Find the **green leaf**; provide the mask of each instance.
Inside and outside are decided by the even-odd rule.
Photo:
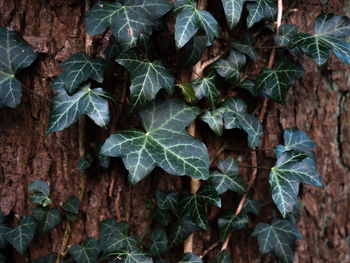
[[[208,226],[208,222],[206,213],[205,208],[205,204],[208,203],[221,207],[221,200],[218,194],[213,187],[208,186],[206,185],[202,185],[196,194],[191,194],[184,197],[181,202],[182,214],[188,213],[190,217],[197,225],[207,231]]]
[[[228,190],[242,194],[246,193],[246,185],[243,180],[239,173],[238,165],[236,161],[231,156],[223,161],[218,161],[218,167],[220,171],[215,171],[211,173],[210,180],[213,186],[220,196]]]
[[[49,209],[48,208],[36,207],[33,212],[34,215],[38,222],[38,226],[39,230],[42,235],[46,234],[59,224],[62,220],[61,214],[59,212],[57,208]]]
[[[177,223],[172,226],[171,234],[169,240],[169,245],[171,248],[176,246],[182,244],[185,239],[191,234],[196,231],[200,230],[200,228],[192,221],[188,215],[186,215],[182,218],[180,218],[175,222]]]
[[[96,148],[97,153],[96,156],[97,159],[100,165],[104,168],[109,168],[110,164],[110,158],[101,154],[100,150],[101,150],[102,145],[98,145]]]
[[[239,87],[243,88],[249,91],[252,96],[257,96],[258,94],[255,89],[255,83],[253,81],[249,80],[245,80],[239,84]]]
[[[116,2],[106,2],[104,1],[98,2],[86,13],[86,24],[87,32],[91,35],[96,35],[105,31],[109,26],[118,42],[123,42],[131,45],[136,42],[141,33],[151,35],[153,26],[157,20],[171,9],[171,4],[166,0],[129,0],[125,1],[123,5],[120,1]]]
[[[240,70],[246,63],[246,57],[240,53],[236,51],[230,50],[230,54],[229,55],[226,59],[222,58],[221,58],[214,63],[214,66],[217,72],[220,76],[224,77],[226,81],[232,85],[236,85],[240,78]]]
[[[192,0],[185,1],[179,0],[175,0],[174,6],[176,7],[174,11],[179,13],[176,19],[175,28],[175,39],[177,48],[182,48],[196,33],[199,29],[203,29],[206,34],[209,43],[212,43],[213,39],[218,36],[218,24],[214,17],[208,12],[204,10],[196,10],[196,3]]]
[[[82,115],[87,114],[98,126],[106,128],[110,119],[107,99],[113,99],[110,95],[101,88],[91,89],[89,84],[80,89],[74,95],[70,96],[64,91],[58,91],[52,100],[51,105],[49,124],[45,133],[46,137],[50,132],[60,131],[68,127],[79,120]]]
[[[144,110],[140,114],[141,119],[146,132],[135,130],[118,131],[107,139],[102,147],[101,152],[103,155],[115,157],[122,157],[124,164],[129,171],[129,181],[134,184],[146,177],[153,170],[156,165],[160,167],[170,174],[180,176],[185,175],[206,180],[209,176],[209,159],[207,149],[205,145],[186,133],[185,127],[195,119],[198,112],[198,108],[189,106],[177,99],[172,99],[157,103],[152,103]]]
[[[186,253],[180,261],[180,263],[201,263],[203,262],[201,258],[198,256],[192,253]]]
[[[298,28],[293,24],[284,24],[279,27],[279,34],[275,35],[274,40],[276,45],[279,46],[284,46],[288,47],[289,43],[298,32]]]
[[[285,60],[277,64],[275,69],[264,68],[258,77],[256,84],[256,90],[258,91],[262,90],[268,97],[277,102],[284,105],[285,100],[285,96],[291,86],[294,85],[295,80],[303,75],[305,71],[301,65],[291,60]]]
[[[333,48],[336,56],[343,62],[350,65],[350,45],[344,38],[350,35],[350,18],[343,16],[338,16],[331,13],[324,14],[324,13],[316,17],[314,24],[314,34],[304,33],[299,33],[294,36],[290,43],[289,48],[299,47],[309,56],[314,59],[317,64],[320,65],[324,64],[327,60]]]
[[[293,207],[292,211],[289,213],[288,214],[286,218],[289,221],[294,225],[296,226],[298,222],[301,215],[301,207],[299,203],[296,203]]]
[[[254,61],[257,61],[258,59],[258,55],[256,51],[253,46],[255,42],[254,38],[249,34],[245,34],[244,41],[235,41],[231,42],[231,47],[235,48],[235,49],[244,54]]]
[[[297,196],[299,189],[299,184],[302,182],[318,186],[322,186],[321,177],[317,171],[315,161],[306,154],[293,151],[289,151],[281,154],[277,161],[276,165],[271,170],[269,181],[273,200],[284,218],[288,213],[292,211],[293,207],[297,201]]]
[[[55,263],[57,258],[57,255],[53,253],[49,253],[49,254],[43,257],[41,257],[31,262],[34,263]]]
[[[247,20],[247,22],[248,28],[252,27],[254,24],[260,21],[264,18],[271,18],[275,16],[277,12],[277,6],[273,0],[253,0],[248,2],[255,2],[247,4],[247,9],[249,13]]]
[[[215,263],[231,263],[232,261],[231,262],[231,257],[227,250],[225,250],[227,249],[223,250],[216,256]]]
[[[252,213],[256,215],[258,215],[260,212],[260,206],[258,201],[253,199],[247,198],[246,199],[242,207],[241,212],[242,213]]]
[[[221,0],[224,8],[224,10],[226,17],[227,23],[229,27],[229,29],[233,29],[237,24],[239,21],[240,20],[243,8],[243,3],[244,5],[245,0]]]
[[[259,121],[259,119],[245,112],[246,105],[241,99],[234,97],[229,97],[223,102],[222,106],[225,111],[223,116],[225,129],[239,128],[244,130],[248,135],[248,144],[251,148],[260,145],[260,137],[263,137],[263,129]]]
[[[105,258],[108,258],[112,260],[108,262],[128,263],[153,263],[152,258],[148,257],[145,252],[144,252],[138,248],[135,248],[131,250],[122,250],[113,252],[106,254]]]
[[[99,261],[98,257],[100,252],[100,248],[98,242],[93,238],[89,237],[84,241],[83,246],[79,245],[76,245],[71,248],[69,252],[70,254],[77,263],[98,263]]]
[[[100,58],[95,59],[91,59],[85,52],[80,52],[73,55],[64,62],[60,64],[60,68],[65,68],[65,72],[61,76],[63,81],[65,85],[65,88],[69,94],[74,93],[81,83],[89,79],[92,79],[100,83],[104,82],[103,81],[103,72],[107,65],[104,59]]]
[[[207,123],[213,132],[214,131],[218,136],[222,136],[223,132],[223,125],[224,127],[223,120],[223,115],[224,111],[223,108],[219,108],[211,111],[207,110],[200,116],[201,120]]]
[[[215,109],[215,107],[218,102],[219,97],[220,93],[219,92],[216,88],[216,76],[214,72],[213,72],[208,75],[208,76],[194,80],[192,83],[196,98],[199,100],[203,97],[207,97],[209,104],[212,109]]]
[[[78,215],[79,211],[79,204],[80,202],[78,197],[76,196],[69,196],[66,201],[63,205],[63,210],[71,214]]]
[[[110,37],[109,44],[109,45],[104,52],[107,59],[108,60],[110,60],[116,57],[121,53],[121,49],[115,37],[113,35]]]
[[[159,208],[164,210],[168,209],[171,211],[178,217],[180,216],[179,197],[178,193],[174,192],[171,193],[167,195],[165,195],[162,191],[158,190],[157,189],[156,196]]]
[[[20,81],[14,76],[22,69],[30,66],[37,57],[37,53],[34,53],[32,48],[21,36],[18,32],[14,31],[8,31],[6,27],[1,27],[0,30],[0,109],[3,107],[9,107],[14,108],[20,103],[22,94],[22,89]]]
[[[160,60],[156,60],[152,62],[148,60],[143,58],[142,55],[138,49],[132,49],[124,53],[115,60],[129,71],[131,76],[130,97],[132,106],[131,111],[133,111],[141,108],[148,104],[153,100],[154,100],[159,90],[164,88],[169,94],[173,94],[174,84],[174,77],[169,74],[169,73]]]
[[[105,252],[111,252],[120,249],[124,248],[131,249],[137,248],[138,242],[136,238],[128,236],[130,228],[126,222],[116,222],[116,218],[111,218],[105,220],[100,223],[100,243],[101,249]]]
[[[88,154],[88,155],[81,157],[79,159],[77,163],[77,167],[80,171],[88,169],[90,167],[91,167],[92,162],[92,158],[91,155]]]
[[[51,203],[52,203],[52,201],[49,197],[50,191],[49,185],[44,181],[40,180],[34,180],[30,183],[29,187],[29,191],[33,193],[30,195],[30,199],[31,203],[35,204],[39,204],[45,207],[46,206]]]
[[[10,227],[6,226],[8,225],[0,224],[0,248],[5,248],[7,244],[7,241],[5,237],[6,233],[10,230]]]
[[[168,250],[168,240],[166,232],[164,229],[155,229],[157,230],[153,230],[150,235],[150,238],[153,242],[150,247],[149,250],[150,254],[159,258],[160,258],[163,253]]]
[[[184,96],[186,102],[191,103],[195,101],[196,97],[196,95],[191,82],[186,82],[184,83],[178,84],[179,88],[181,89]]]
[[[167,210],[163,210],[158,208],[152,216],[152,218],[161,224],[165,226],[166,226],[172,221],[173,217],[173,215]]]
[[[16,249],[18,253],[23,254],[26,250],[29,244],[32,240],[33,239],[37,223],[34,217],[30,215],[25,215],[21,220],[19,225],[16,227],[10,229],[5,235],[5,239]]]
[[[246,228],[248,224],[248,217],[246,213],[241,213],[237,215],[236,216],[233,210],[224,210],[220,215],[218,221],[219,233],[221,241],[224,242],[225,239],[229,234],[231,232],[234,230],[237,230]]]
[[[185,54],[183,60],[184,58],[184,67],[191,67],[195,65],[201,58],[206,48],[208,41],[208,40],[207,36],[194,36],[194,37],[190,39],[184,47]]]
[[[294,258],[294,241],[297,239],[301,239],[302,237],[297,228],[287,220],[274,220],[271,225],[264,223],[259,223],[256,227],[252,235],[258,239],[259,246],[261,253],[266,254],[272,252],[284,263],[292,263]]]

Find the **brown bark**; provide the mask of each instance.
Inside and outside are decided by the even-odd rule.
[[[33,207],[28,200],[28,184],[35,179],[42,179],[50,183],[53,198],[57,203],[65,201],[68,196],[78,193],[79,179],[76,164],[78,157],[78,142],[77,125],[63,131],[44,137],[49,115],[49,102],[41,97],[50,99],[53,94],[50,85],[53,79],[59,73],[58,64],[73,54],[85,49],[84,1],[74,0],[48,0],[44,1],[30,0],[9,1],[0,1],[0,26],[9,26],[21,32],[24,38],[41,53],[34,65],[20,73],[19,77],[24,87],[22,101],[16,109],[4,108],[0,112],[0,206],[3,213],[10,214],[11,223],[17,224],[20,217],[31,212]],[[304,239],[297,242],[295,262],[350,262],[348,237],[350,230],[350,188],[350,112],[349,108],[350,98],[347,68],[333,56],[325,67],[317,68],[312,60],[304,56],[302,62],[307,74],[289,91],[285,107],[269,103],[265,120],[265,148],[270,149],[282,141],[283,128],[296,127],[305,131],[319,145],[316,149],[318,168],[322,176],[324,188],[318,188],[305,185],[301,186],[301,197],[304,203],[299,227]],[[112,166],[117,175],[111,198],[109,192],[111,177],[111,170],[93,169],[88,172],[86,193],[82,206],[82,216],[73,225],[71,246],[88,236],[98,237],[98,225],[100,221],[115,215],[115,199],[119,197],[119,211],[121,219],[130,222],[133,234],[140,236],[146,227],[152,210],[146,208],[147,199],[154,202],[156,188],[168,191],[189,191],[189,180],[182,177],[181,182],[158,169],[150,176],[134,186],[127,184],[127,173],[120,160],[115,159]],[[234,232],[229,246],[235,262],[275,262],[272,256],[261,257],[255,239],[249,235],[257,222],[269,222],[274,205],[266,205],[259,216],[251,219],[248,230]],[[297,3],[296,10],[283,23],[295,23],[301,32],[312,32],[314,18],[322,11],[333,11],[339,15],[350,9],[350,4],[335,0],[328,0],[328,6],[323,6],[318,0]],[[8,262],[24,262],[25,257],[30,261],[51,252],[59,252],[65,224],[61,224],[44,237],[37,235],[26,256],[19,256],[14,250]],[[210,230],[195,235],[194,253],[200,254],[218,239],[215,220],[219,209],[208,207]],[[272,201],[267,197],[268,187],[268,172],[259,170],[255,184],[254,197],[262,203]],[[222,145],[223,139],[216,139],[203,123],[199,123],[197,129],[202,140],[206,142],[211,158]],[[97,129],[91,122],[87,121],[87,141],[95,141],[96,136],[102,143],[108,133]],[[106,75],[106,83],[118,99],[122,97],[121,81]],[[258,166],[272,166],[275,161],[271,151],[258,152]],[[137,119],[128,115],[125,109],[116,128],[125,129],[136,125]],[[230,147],[241,147],[243,133],[227,130],[225,137],[230,140]],[[240,198],[232,194],[224,194],[224,208],[236,208]],[[244,163],[250,163],[249,152],[232,152],[236,157],[241,156]],[[243,167],[241,171],[248,182],[251,170]],[[219,245],[204,260],[213,259],[213,255],[219,251]],[[222,159],[231,153],[226,151],[218,157]],[[167,259],[176,262],[178,254]],[[27,89],[31,90],[43,97],[30,93]],[[257,73],[262,65],[257,63]],[[256,107],[253,100],[250,109]],[[262,57],[267,55],[260,50]]]

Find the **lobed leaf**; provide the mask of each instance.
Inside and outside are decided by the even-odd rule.
[[[71,248],[69,252],[70,254],[77,263],[96,263],[100,262],[98,257],[100,252],[100,248],[98,242],[93,238],[89,237],[84,241],[83,246],[80,245],[76,245]]]
[[[168,240],[166,232],[164,229],[155,229],[157,230],[153,230],[150,235],[150,238],[153,242],[150,247],[149,250],[150,254],[159,258],[160,258],[163,253],[168,250]]]
[[[192,253],[185,253],[181,260],[180,259],[180,263],[201,263],[203,262],[201,258],[198,256]]]
[[[240,53],[236,51],[230,50],[230,54],[229,55],[226,59],[222,58],[221,58],[214,63],[214,66],[217,72],[220,76],[224,77],[226,81],[233,85],[237,84],[240,78],[240,70],[246,63],[246,57]]]
[[[218,108],[211,111],[207,110],[200,116],[201,120],[207,123],[213,132],[214,131],[218,136],[222,136],[223,132],[223,125],[224,127],[223,119],[223,115],[224,111],[222,108]]]
[[[48,186],[47,182],[40,180],[33,180],[29,185],[29,191],[33,193],[30,194],[30,199],[31,203],[36,204],[40,204],[45,207],[46,206],[52,202],[52,201],[49,197],[50,191],[49,184]]]
[[[240,20],[243,8],[243,3],[244,5],[245,0],[221,0],[224,10],[226,17],[227,23],[229,27],[229,29],[233,29],[237,24],[239,21]]]
[[[130,263],[153,263],[152,258],[148,257],[145,252],[144,252],[138,248],[133,248],[135,249],[125,250],[121,250],[113,252],[106,254],[105,258],[109,258],[111,260],[110,262]]]
[[[208,41],[208,40],[207,36],[194,36],[188,41],[184,47],[185,54],[184,57],[184,66],[187,67],[191,67],[195,65],[201,58],[206,48]]]
[[[235,214],[233,210],[224,210],[220,215],[218,221],[219,232],[221,241],[223,241],[224,243],[225,238],[234,230],[243,229],[247,227],[248,223],[248,217],[246,213],[241,212],[240,214],[236,215]]]
[[[219,97],[220,93],[219,92],[216,88],[216,77],[215,73],[211,72],[208,76],[193,80],[192,83],[196,98],[199,100],[203,97],[207,97],[209,104],[212,109],[215,109],[215,107],[218,102]]]
[[[227,250],[226,249],[221,251],[220,252],[216,257],[215,260],[215,263],[231,263],[231,257]]]
[[[277,12],[277,6],[273,0],[253,0],[248,2],[254,2],[252,3],[247,4],[247,9],[249,14],[247,20],[247,22],[248,28],[252,27],[254,24],[260,21],[264,18],[271,18],[275,16]]]
[[[55,227],[62,221],[62,217],[57,208],[47,209],[49,208],[36,207],[33,212],[34,215],[37,220],[40,233],[43,235],[49,232]]]

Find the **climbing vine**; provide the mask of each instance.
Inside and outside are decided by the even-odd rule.
[[[320,65],[325,64],[332,51],[338,59],[350,65],[350,46],[346,40],[350,33],[350,18],[329,13],[318,16],[314,22],[314,33],[300,33],[295,25],[282,24],[283,5],[281,0],[218,0],[226,17],[227,25],[219,25],[214,15],[207,11],[208,3],[203,0],[118,0],[98,2],[86,11],[87,46],[85,50],[75,54],[59,65],[64,71],[55,78],[51,87],[54,91],[46,135],[61,131],[79,121],[79,136],[80,156],[76,166],[83,172],[97,163],[108,169],[112,157],[119,157],[128,171],[128,182],[135,184],[149,176],[156,166],[173,176],[187,176],[191,178],[191,190],[183,193],[157,191],[150,224],[149,242],[143,241],[144,237],[131,236],[129,224],[112,218],[101,221],[99,240],[89,237],[79,244],[69,247],[71,222],[79,217],[79,205],[84,197],[86,175],[82,172],[79,193],[68,198],[64,204],[59,204],[50,198],[50,187],[45,181],[35,180],[29,185],[30,201],[37,206],[31,215],[25,215],[15,227],[7,226],[5,216],[0,217],[0,247],[3,251],[0,262],[5,262],[5,250],[9,244],[21,254],[25,253],[37,230],[43,236],[62,222],[66,222],[66,232],[58,255],[53,253],[32,262],[68,262],[73,259],[76,263],[119,262],[167,262],[163,256],[177,246],[184,245],[184,254],[177,259],[181,262],[203,262],[209,251],[223,243],[215,261],[219,263],[231,262],[228,244],[234,231],[247,228],[251,216],[259,214],[262,206],[253,196],[252,190],[258,169],[270,169],[269,182],[273,201],[277,209],[272,222],[259,222],[251,235],[257,239],[261,254],[273,253],[282,262],[293,262],[295,240],[303,238],[297,228],[301,205],[297,202],[300,182],[322,187],[321,177],[316,168],[315,144],[304,132],[293,127],[284,130],[284,142],[273,150],[277,163],[272,167],[259,167],[256,152],[264,139],[263,124],[268,102],[284,104],[287,92],[304,73],[301,57],[304,53]],[[37,55],[18,33],[3,26],[0,30],[0,107],[16,107],[21,101],[21,84],[15,76],[20,70],[29,66],[35,61]],[[247,135],[247,149],[251,154],[251,176],[246,183],[238,169],[245,166],[230,156],[213,164],[227,146],[227,142],[211,160],[205,143],[196,136],[196,124],[201,120],[219,137],[228,129],[242,129]],[[100,145],[96,142],[95,152],[85,152],[84,114],[88,116],[96,125],[104,129],[115,128],[114,118],[121,118],[110,114],[110,107],[128,107],[130,113],[138,116],[143,127],[115,131]],[[230,190],[240,196],[240,201],[235,210],[221,209],[216,219],[219,239],[201,255],[193,254],[193,232],[209,229],[207,210],[208,205],[222,207],[221,195]],[[269,62],[256,77],[249,73],[251,64],[261,59],[256,49],[256,31],[253,35],[252,27],[259,22],[274,41]],[[115,98],[110,88],[104,86],[104,72],[113,61],[123,68],[117,75],[129,88],[129,105],[124,98]],[[160,43],[155,42],[155,34],[168,29],[173,36],[173,46],[179,56],[178,65],[170,64],[162,59]],[[109,46],[97,57],[92,57],[95,42],[90,38],[108,32]],[[231,96],[232,90],[246,90],[250,97],[260,99],[261,105],[255,110],[248,109],[245,97]],[[218,55],[209,53],[216,42],[224,46]],[[232,30],[237,26],[241,27],[242,37],[232,36]],[[226,83],[227,91],[219,87],[219,83]],[[219,27],[227,30],[221,33]],[[245,9],[248,16],[242,15]]]

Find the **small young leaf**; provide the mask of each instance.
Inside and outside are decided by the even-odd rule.
[[[200,228],[191,220],[189,216],[185,215],[183,218],[179,218],[176,223],[172,227],[171,233],[169,241],[169,245],[171,248],[181,244],[189,235],[196,231],[200,230]]]
[[[35,218],[30,215],[25,215],[21,220],[19,226],[15,227],[10,230],[5,234],[5,239],[19,252],[17,253],[23,254],[26,250],[29,244],[32,240],[34,236],[35,231],[37,224]]]
[[[224,8],[224,10],[226,17],[227,23],[229,27],[229,29],[233,29],[239,21],[240,20],[243,8],[243,3],[244,5],[245,0],[221,0]]]
[[[198,256],[192,253],[186,253],[180,261],[180,263],[203,263],[202,259]]]
[[[167,195],[165,195],[162,191],[158,190],[157,189],[156,196],[158,204],[158,207],[163,210],[168,209],[171,211],[178,217],[180,216],[179,200],[179,196],[178,193],[174,192],[171,193]]]
[[[223,108],[219,108],[211,111],[207,110],[200,116],[201,120],[207,123],[213,132],[214,131],[218,136],[222,136],[223,132],[223,125],[224,127],[223,119],[223,115],[224,111]]]
[[[232,85],[236,85],[240,78],[240,70],[246,63],[246,57],[242,54],[236,51],[230,50],[230,54],[229,55],[226,59],[222,58],[221,58],[214,63],[214,66],[217,72],[220,76],[224,77],[226,81]]]
[[[195,101],[196,97],[196,95],[191,82],[186,82],[178,85],[180,89],[181,89],[184,96],[186,102],[191,103]]]
[[[248,198],[247,197],[242,207],[241,212],[242,213],[254,213],[252,214],[258,215],[260,213],[260,209],[259,202],[256,200]]]
[[[78,170],[85,170],[89,168],[90,166],[91,168],[92,160],[92,159],[90,155],[85,155],[87,156],[80,157],[77,163],[77,166]]]
[[[208,76],[194,80],[192,83],[196,98],[199,100],[203,97],[207,97],[209,104],[212,109],[215,109],[215,107],[218,101],[220,93],[219,92],[216,88],[216,76],[214,72],[213,72],[208,75]]]
[[[184,67],[191,67],[195,65],[201,58],[206,48],[208,41],[208,40],[207,36],[194,36],[184,47],[185,54],[184,57]]]
[[[247,4],[247,9],[249,13],[247,20],[247,22],[248,28],[252,27],[254,24],[260,21],[264,18],[272,18],[277,12],[277,6],[273,0],[253,0],[248,2],[255,2]]]
[[[156,256],[159,258],[160,258],[163,253],[168,250],[168,240],[166,232],[164,229],[155,229],[157,230],[153,230],[150,235],[150,238],[153,242],[150,247],[149,251],[151,255]]]
[[[301,239],[302,237],[297,228],[287,220],[274,220],[271,225],[264,223],[259,223],[254,230],[252,235],[258,239],[259,246],[261,253],[266,254],[272,252],[284,263],[292,263],[294,256],[294,241],[297,239]]]
[[[253,46],[252,46],[255,42],[254,38],[249,34],[245,34],[245,37],[243,42],[239,41],[235,41],[231,42],[231,46],[240,52],[246,55],[251,59],[254,61],[257,61],[258,59],[258,55],[256,51]]]
[[[187,134],[185,127],[190,124],[198,112],[198,108],[189,106],[177,99],[173,99],[158,103],[152,103],[144,110],[139,113],[144,127],[147,133],[137,130],[118,131],[107,139],[100,152],[104,155],[114,157],[122,157],[124,164],[129,171],[129,181],[134,184],[138,182],[148,175],[153,170],[156,165],[164,169],[167,173],[180,176],[185,175],[206,180],[209,176],[209,159],[207,150],[205,145]]]
[[[10,31],[5,27],[0,27],[0,56],[1,60],[0,67],[0,109],[3,107],[9,107],[14,108],[20,103],[22,94],[22,89],[20,81],[14,76],[22,69],[30,66],[37,57],[37,53],[33,53],[33,48],[25,41],[17,31]]]
[[[93,238],[89,237],[84,241],[83,246],[79,245],[76,245],[71,248],[69,252],[70,254],[77,263],[97,263],[99,262],[98,257],[100,252],[100,248],[98,242]]]
[[[227,249],[223,250],[216,256],[215,263],[231,263],[231,258],[229,257],[231,257],[227,250],[225,250]]]
[[[40,204],[45,207],[46,206],[52,202],[53,201],[49,198],[50,190],[49,186],[45,181],[39,180],[34,180],[30,183],[29,187],[29,191],[33,193],[30,195],[30,199],[31,203],[36,204]]]
[[[284,105],[285,100],[285,96],[289,89],[294,83],[296,79],[300,77],[304,74],[304,70],[302,66],[294,61],[289,60],[285,60],[278,63],[275,69],[264,68],[258,77],[256,84],[256,90],[258,91],[262,90],[268,97],[277,102]]]
[[[223,194],[228,190],[242,194],[246,193],[246,185],[243,180],[239,173],[238,165],[236,161],[231,156],[223,161],[219,161],[218,166],[220,171],[215,171],[211,173],[210,180],[212,182],[213,186],[219,195]]]
[[[47,233],[57,225],[61,222],[62,218],[60,213],[59,213],[58,209],[55,208],[51,209],[39,207],[38,207],[34,209],[33,213],[38,222],[38,226],[39,230],[42,235]]]
[[[275,35],[274,40],[276,45],[279,46],[283,46],[288,47],[289,44],[292,39],[298,32],[298,31],[297,27],[293,24],[284,24],[279,27],[279,34]]]
[[[76,196],[69,196],[66,201],[63,205],[63,209],[67,212],[69,213],[76,214],[76,216],[79,212],[79,198]]]
[[[236,216],[233,210],[224,210],[220,215],[218,221],[219,232],[221,241],[224,241],[228,234],[234,230],[237,230],[246,228],[248,223],[248,217],[246,213],[242,213],[242,212]]]

